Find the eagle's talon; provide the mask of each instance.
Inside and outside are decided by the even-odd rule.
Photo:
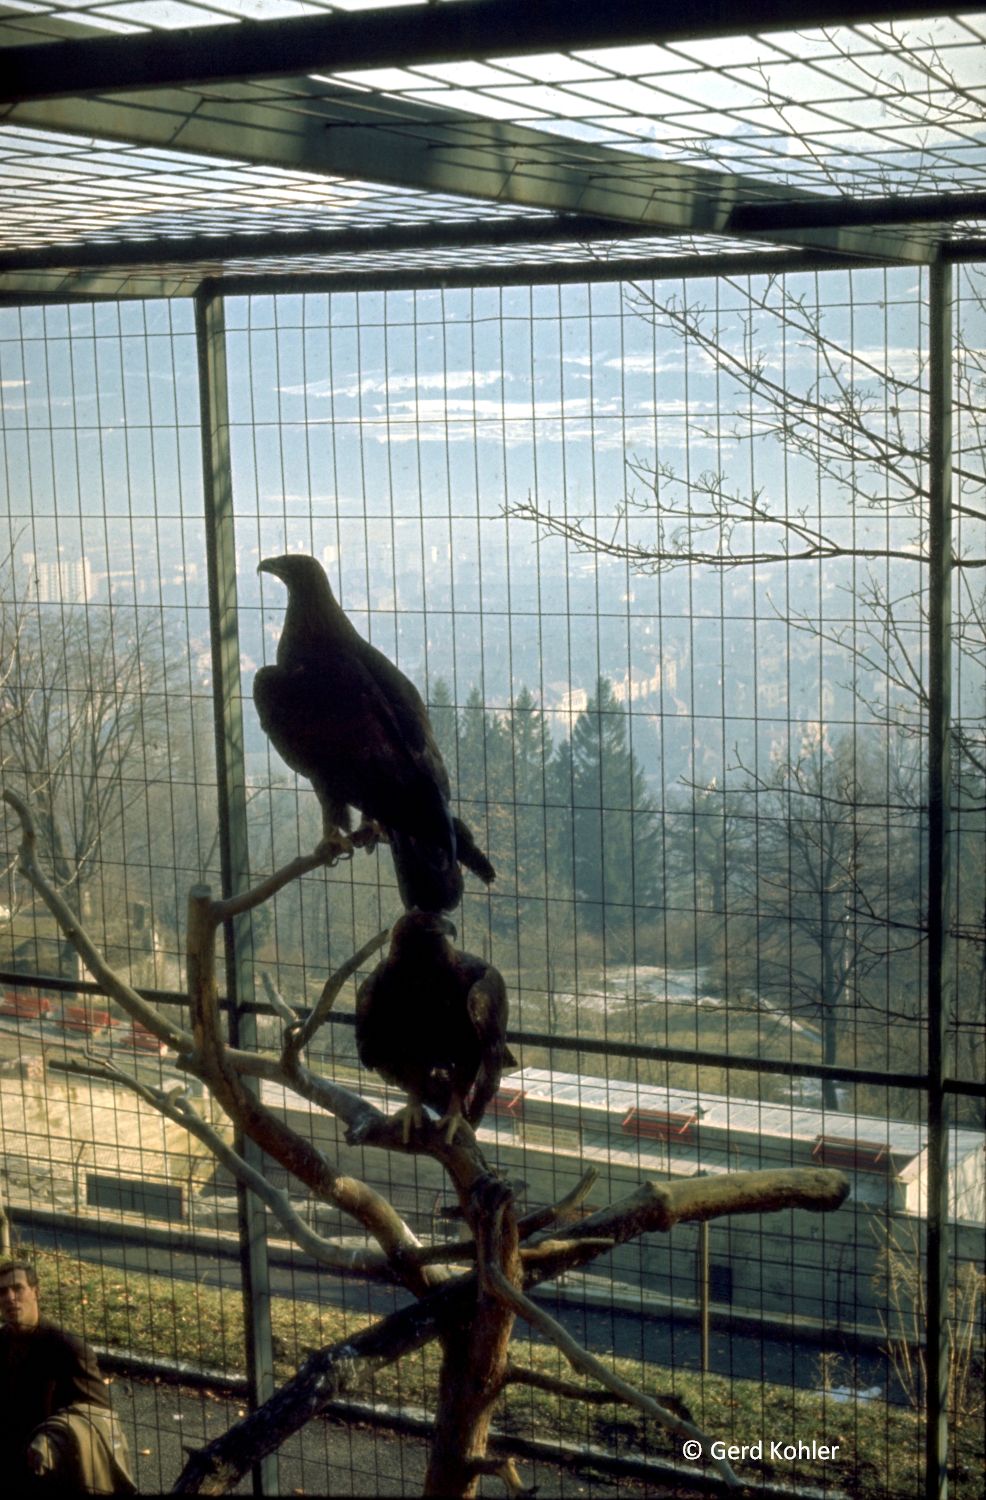
[[[445,1130],[445,1144],[451,1147],[461,1126],[468,1124],[458,1101],[453,1101],[448,1111],[437,1123],[437,1128]]]
[[[389,840],[385,831],[380,823],[375,820],[364,820],[351,836],[351,842],[354,848],[363,848],[370,854],[380,843],[388,844]]]
[[[402,1141],[406,1146],[409,1142],[412,1126],[419,1131],[424,1127],[424,1112],[421,1105],[410,1101],[393,1116],[394,1121],[401,1120]]]
[[[354,850],[353,839],[339,831],[326,833],[316,846],[315,853],[327,867],[334,867],[340,860],[353,858]]]

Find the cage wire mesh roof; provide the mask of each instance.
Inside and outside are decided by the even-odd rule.
[[[825,0],[801,8],[797,30],[777,1],[690,7],[686,24],[671,7],[620,0],[603,9],[581,1],[464,0],[398,5],[282,0],[140,0],[86,4],[7,0],[0,8],[0,295],[184,294],[209,277],[236,285],[301,275],[341,284],[537,279],[719,264],[725,255],[752,267],[871,260],[923,263],[943,252],[953,258],[979,258],[986,210],[986,13],[870,7],[852,24]]]

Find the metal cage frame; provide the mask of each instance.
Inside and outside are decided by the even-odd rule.
[[[929,1136],[927,1493],[944,1495],[946,1466],[947,1117],[951,1098],[985,1090],[948,1076],[944,1033],[949,816],[952,265],[986,257],[986,156],[956,134],[943,146],[941,180],[921,192],[902,169],[896,181],[873,144],[856,153],[844,142],[838,174],[810,185],[780,175],[777,155],[710,166],[686,131],[705,129],[697,113],[669,151],[651,150],[616,106],[587,138],[558,133],[545,96],[540,115],[493,103],[521,97],[526,84],[477,83],[486,116],[443,81],[442,69],[470,61],[493,77],[498,57],[590,56],[607,47],[658,49],[728,37],[762,39],[787,25],[790,7],[767,0],[681,6],[617,0],[604,7],[586,0],[467,0],[357,12],[318,0],[303,15],[251,21],[205,3],[185,30],[110,4],[71,10],[40,0],[0,19],[0,151],[8,167],[0,192],[7,222],[0,234],[0,300],[4,303],[193,296],[196,305],[224,889],[235,890],[246,867],[243,735],[237,698],[238,649],[223,299],[248,293],[575,282],[908,263],[930,271],[929,628],[933,646],[929,715],[927,1071],[905,1079],[926,1101]],[[863,5],[810,0],[797,9],[800,29],[845,28],[892,56],[893,22],[934,20],[983,43],[986,17],[962,18],[953,5]],[[229,1004],[242,1035],[249,1029],[250,951],[236,929],[228,935]],[[249,1306],[262,1306],[267,1264],[259,1220],[243,1200],[243,1242]],[[720,1065],[885,1082],[882,1072],[707,1056]],[[255,1401],[272,1390],[271,1330],[253,1317],[250,1378]],[[675,1060],[673,1049],[575,1043],[582,1051]],[[144,213],[140,194],[156,183],[160,212]],[[829,107],[850,129],[853,112],[844,98]],[[677,94],[682,118],[700,106]],[[75,219],[64,217],[73,196],[82,202]],[[571,91],[554,105],[575,108]]]

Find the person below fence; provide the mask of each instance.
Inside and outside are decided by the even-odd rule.
[[[136,1494],[123,1432],[112,1411],[95,1357],[86,1343],[40,1317],[38,1274],[28,1260],[6,1259],[0,1262],[0,1460],[4,1492],[11,1495]]]

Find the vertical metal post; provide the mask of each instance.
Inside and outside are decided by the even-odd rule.
[[[951,677],[952,460],[952,275],[950,266],[938,261],[929,270],[929,347],[928,716],[928,869],[927,960],[928,1033],[928,1177],[926,1258],[927,1270],[927,1396],[926,1473],[927,1495],[945,1500],[947,1489],[948,1279],[948,1147],[946,1097],[944,1092],[947,1001],[946,947],[950,918],[949,839],[951,779],[950,750]]]
[[[239,652],[224,310],[221,296],[204,287],[196,296],[196,328],[198,348],[204,488],[218,794],[219,839],[224,898],[249,884],[243,725],[239,694]],[[264,1403],[274,1390],[269,1273],[264,1209],[250,1193],[237,1186],[247,1364],[251,1410]],[[230,1003],[230,1039],[234,1046],[250,1048],[255,1042],[255,1015],[242,1007],[253,997],[253,957],[250,919],[247,915],[227,924],[224,934],[226,989]],[[279,1494],[276,1455],[271,1455],[253,1469],[253,1494]],[[254,1166],[262,1169],[262,1150],[238,1134],[235,1148]]]
[[[710,1228],[708,1219],[699,1223],[698,1236],[699,1289],[700,1368],[703,1374],[709,1372],[710,1362]]]

